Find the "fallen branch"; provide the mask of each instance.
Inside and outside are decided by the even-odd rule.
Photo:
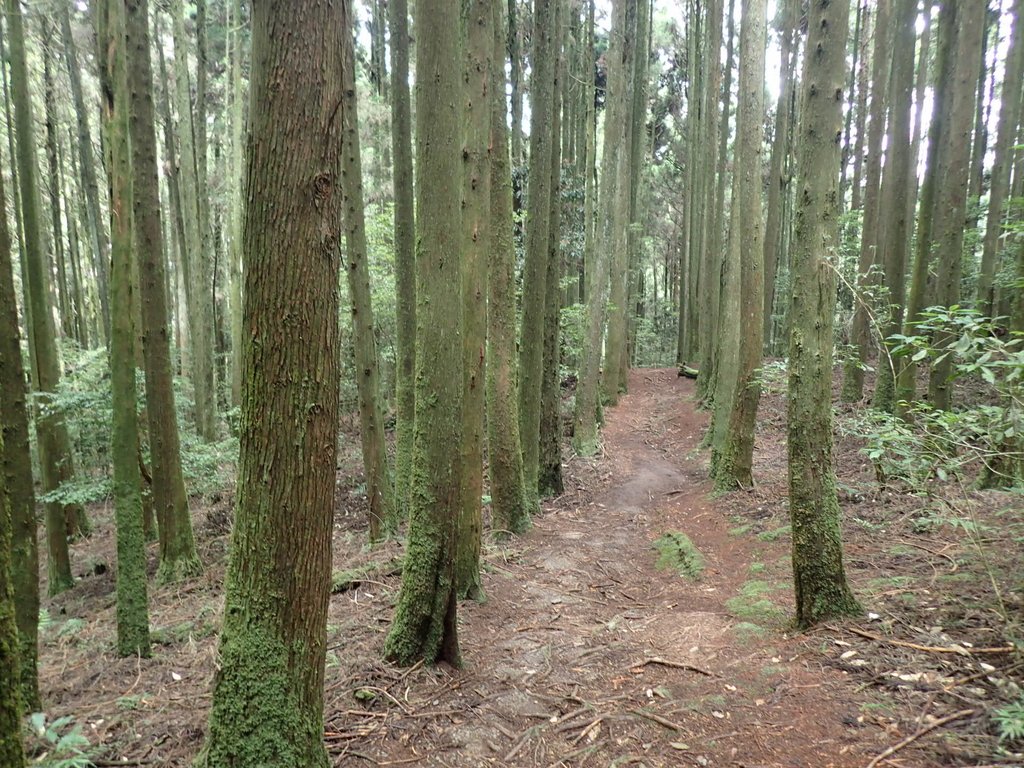
[[[634,710],[630,710],[630,713],[643,718],[648,719],[669,729],[678,732],[683,730],[682,726],[658,715],[638,709]]]
[[[894,745],[887,748],[868,763],[867,768],[875,768],[881,761],[885,760],[922,737],[942,726],[954,721],[973,715],[976,712],[972,709],[965,709],[937,720]]]
[[[354,589],[373,577],[384,577],[396,575],[402,572],[403,562],[402,558],[394,558],[380,563],[372,563],[353,569],[336,573],[332,577],[331,594],[339,594]]]
[[[631,668],[637,668],[649,665],[657,665],[690,671],[709,677],[719,677],[715,673],[688,663],[669,660],[658,657],[645,658],[642,662],[632,665]]]
[[[520,737],[510,750],[504,757],[502,762],[507,763],[511,761],[527,742],[530,738],[538,732],[542,726],[536,725],[525,730]]]
[[[1006,646],[990,648],[969,648],[961,646],[928,646],[887,638],[853,627],[848,627],[849,631],[860,636],[879,642],[895,646],[933,653],[953,653],[961,655],[994,654],[1012,653],[1018,651],[1015,646]]]

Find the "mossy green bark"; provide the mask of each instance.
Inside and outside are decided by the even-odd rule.
[[[40,705],[37,670],[39,609],[40,602],[38,577],[39,569],[36,513],[27,410],[27,392],[21,352],[11,257],[11,240],[7,222],[7,207],[4,183],[0,178],[0,424],[2,428],[3,448],[0,452],[2,461],[0,482],[5,483],[10,502],[11,518],[11,570],[20,647],[22,699],[28,708],[37,709]]]
[[[503,66],[491,66],[491,130],[492,144],[490,174],[490,251],[487,282],[488,298],[488,336],[486,370],[486,395],[488,464],[494,532],[500,535],[523,533],[530,525],[530,516],[525,491],[517,406],[518,394],[516,359],[515,253],[513,239],[512,208],[512,182],[509,155],[509,139]],[[504,0],[491,0],[493,17],[492,62],[504,62],[505,30]]]
[[[860,609],[847,584],[843,563],[839,507],[835,488],[831,398],[835,280],[830,264],[837,258],[839,245],[838,194],[839,147],[835,139],[842,126],[842,89],[845,82],[845,54],[850,0],[812,3],[807,48],[816,55],[806,57],[801,87],[803,120],[798,139],[798,199],[792,255],[792,287],[788,413],[789,482],[797,624],[805,628],[833,616],[856,614]]]
[[[15,614],[15,587],[12,576],[11,537],[12,524],[11,509],[6,484],[6,473],[0,473],[0,661],[0,754],[0,765],[12,768],[20,768],[26,764],[21,732],[21,719],[23,714],[22,685],[22,668],[19,656],[19,636]],[[4,454],[4,437],[0,431],[0,455]]]
[[[349,294],[360,427],[360,437],[369,509],[369,536],[371,543],[395,533],[398,523],[394,501],[394,491],[387,461],[378,355],[371,295],[363,195],[361,149],[359,140],[354,43],[349,35],[345,42],[344,97],[343,112],[342,183],[346,247],[345,269]]]
[[[132,206],[132,173],[129,130],[130,101],[128,84],[124,3],[120,0],[104,0],[97,7],[97,36],[103,56],[100,62],[100,76],[104,145],[106,149],[111,210],[111,345],[110,349],[112,406],[111,449],[117,542],[116,607],[118,654],[148,656],[150,652],[148,617],[145,538],[143,528],[141,481],[137,452],[138,443],[131,266],[133,257]]]
[[[243,375],[237,507],[226,582],[225,610],[206,746],[199,762],[207,768],[328,766],[323,740],[323,693],[331,561],[340,366],[338,308],[342,227],[341,171],[344,45],[352,30],[348,3],[298,0],[288,3],[254,3],[252,21],[252,110],[246,150],[247,183],[243,235],[245,265]]]
[[[411,114],[409,86],[409,40],[407,0],[390,0],[388,4],[391,66],[391,132],[393,163],[395,268],[397,316],[396,329],[397,365],[396,388],[397,422],[396,426],[395,493],[396,512],[403,520],[408,514],[413,436],[415,389],[414,375],[415,371],[416,298],[415,291],[415,224],[413,190],[413,166],[411,136]]]
[[[455,564],[461,492],[460,451],[463,424],[462,273],[462,191],[463,111],[461,101],[452,95],[460,93],[464,61],[460,25],[460,0],[418,0],[415,11],[418,46],[416,69],[416,195],[420,223],[416,259],[417,328],[415,418],[408,547],[395,618],[384,645],[384,657],[403,665],[418,661],[461,664],[457,632],[457,590]]]
[[[48,250],[49,236],[42,220],[34,135],[35,128],[29,84],[24,24],[20,2],[7,0],[7,37],[10,43],[11,89],[17,137],[17,162],[25,236],[23,280],[26,284],[28,322],[33,384],[40,407],[35,423],[43,492],[51,492],[74,476],[73,456],[67,429],[61,414],[44,407],[60,381],[60,370],[53,317],[48,304],[51,292]],[[68,521],[76,521],[76,528],[83,528],[84,514],[80,505],[51,503],[46,505],[46,520],[48,549],[49,593],[54,595],[73,586],[66,536]]]
[[[530,169],[528,180],[526,230],[526,253],[522,279],[524,288],[519,353],[520,396],[519,413],[526,489],[532,511],[539,511],[539,470],[541,407],[543,380],[543,339],[545,318],[546,288],[549,247],[552,133],[552,116],[555,56],[552,23],[552,0],[534,0],[534,23],[531,90]]]
[[[197,575],[202,569],[196,547],[181,463],[180,444],[172,376],[163,240],[161,223],[149,31],[148,0],[129,0],[125,3],[132,118],[130,122],[133,182],[133,208],[141,317],[146,399],[152,474],[152,496],[158,524],[159,548],[158,580],[167,583]]]

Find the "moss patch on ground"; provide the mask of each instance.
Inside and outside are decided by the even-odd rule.
[[[660,553],[655,565],[660,569],[672,569],[682,576],[695,580],[699,578],[705,567],[705,561],[703,556],[686,534],[676,531],[669,531],[655,541],[653,546]]]

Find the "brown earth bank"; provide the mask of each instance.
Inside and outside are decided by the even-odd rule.
[[[1018,496],[944,487],[921,499],[898,488],[880,489],[857,440],[839,431],[837,450],[848,564],[866,615],[804,633],[793,632],[786,500],[785,405],[778,382],[768,381],[757,435],[756,488],[712,499],[701,442],[707,417],[695,409],[693,384],[671,369],[632,371],[629,394],[606,412],[602,451],[593,460],[566,455],[566,493],[548,502],[526,536],[484,546],[486,602],[462,605],[459,624],[465,668],[396,668],[378,660],[400,584],[398,543],[367,551],[358,481],[343,471],[335,534],[336,589],[329,617],[325,741],[335,766],[632,766],[843,767],[1024,764],[1014,742],[1000,741],[992,713],[1018,699],[1024,658],[1009,646],[1019,631],[1024,516]],[[41,686],[48,717],[71,715],[89,740],[94,765],[188,766],[203,741],[216,651],[231,501],[206,499],[196,517],[206,574],[185,583],[150,590],[155,649],[152,659],[117,659],[113,654],[112,511],[94,509],[97,533],[73,548],[79,581],[74,591],[47,602],[41,642]]]

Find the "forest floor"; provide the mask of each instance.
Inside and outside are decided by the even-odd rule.
[[[1022,590],[1024,518],[1019,496],[942,488],[946,502],[880,489],[857,441],[841,437],[837,443],[848,568],[865,615],[803,633],[793,632],[784,432],[785,398],[770,389],[761,403],[754,490],[712,498],[701,440],[707,417],[693,408],[693,385],[669,369],[633,371],[628,395],[606,413],[602,452],[592,460],[566,455],[565,494],[548,502],[526,536],[484,546],[486,601],[459,607],[463,668],[396,668],[378,660],[400,584],[397,543],[367,551],[356,469],[341,478],[335,538],[336,585],[329,617],[325,739],[335,766],[717,766],[798,768],[1024,764],[1013,743],[999,742],[992,712],[1019,698],[1024,656],[1006,647],[1020,632]],[[44,602],[48,619],[41,635],[41,685],[48,716],[72,715],[92,744],[96,765],[188,766],[203,741],[213,670],[232,500],[220,497],[197,511],[197,533],[207,570],[200,579],[150,592],[156,643],[152,659],[116,659],[114,655],[111,511],[95,510],[96,534],[73,548],[82,578],[72,592]],[[686,550],[683,533],[700,554]]]

